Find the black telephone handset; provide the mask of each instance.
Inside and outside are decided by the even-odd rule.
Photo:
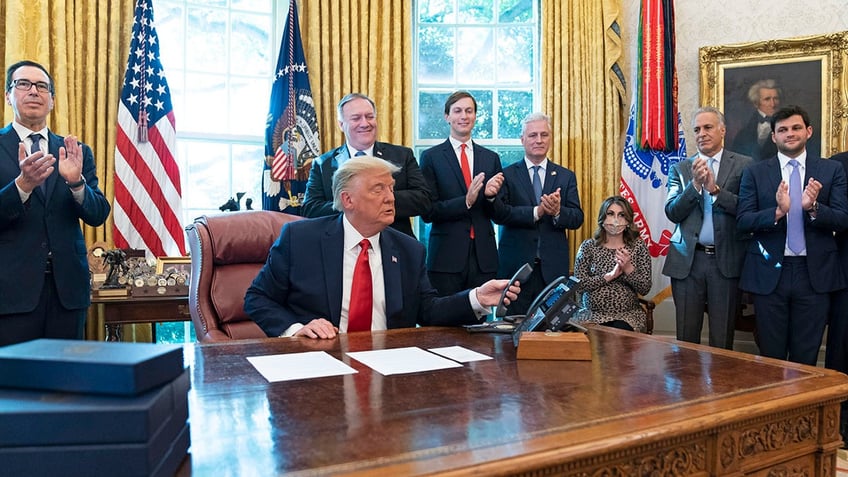
[[[533,271],[533,267],[529,263],[525,263],[511,278],[507,286],[502,293],[496,309],[496,317],[501,318],[505,316],[507,312],[507,306],[504,302],[505,299],[510,286],[511,286],[517,281],[522,284],[527,280]],[[512,321],[511,319],[506,321]]]
[[[552,282],[538,295],[529,308],[525,319],[513,330],[513,341],[517,347],[522,332],[544,329],[550,326],[556,331],[565,329],[568,325],[585,332],[585,328],[574,325],[567,320],[577,311],[578,307],[574,300],[575,287],[580,281],[575,277],[566,278],[561,276]]]

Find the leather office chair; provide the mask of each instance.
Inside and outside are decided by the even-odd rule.
[[[250,319],[243,309],[245,292],[265,262],[272,245],[279,235],[283,224],[302,218],[279,212],[258,210],[231,212],[200,217],[185,228],[192,258],[189,294],[189,306],[198,341],[207,342],[266,337],[265,333]]]

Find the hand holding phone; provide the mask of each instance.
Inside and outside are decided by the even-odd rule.
[[[496,317],[500,318],[505,316],[507,312],[507,306],[504,302],[510,286],[511,286],[517,281],[522,284],[527,280],[533,271],[533,267],[529,263],[525,263],[511,278],[507,286],[503,291],[496,310]]]

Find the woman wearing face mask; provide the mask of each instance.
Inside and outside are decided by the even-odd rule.
[[[633,225],[633,211],[628,202],[620,196],[612,196],[605,200],[600,209],[597,222],[598,226],[592,238],[585,241],[580,246],[575,262],[575,276],[581,281],[577,290],[581,308],[574,316],[573,321],[592,322],[627,330],[645,331],[646,316],[638,301],[638,296],[649,292],[652,283],[650,254]]]

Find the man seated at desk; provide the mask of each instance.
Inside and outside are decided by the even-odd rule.
[[[311,338],[334,338],[338,332],[381,330],[419,325],[450,326],[476,323],[496,306],[509,280],[491,280],[474,289],[439,298],[430,283],[425,268],[425,249],[417,240],[389,227],[395,219],[394,180],[391,175],[397,172],[397,166],[378,158],[363,156],[345,161],[333,176],[334,208],[342,212],[339,216],[318,218],[287,223],[271,249],[267,261],[247,291],[244,309],[268,336],[305,336]],[[513,284],[508,293],[508,300],[514,300],[521,289]]]

